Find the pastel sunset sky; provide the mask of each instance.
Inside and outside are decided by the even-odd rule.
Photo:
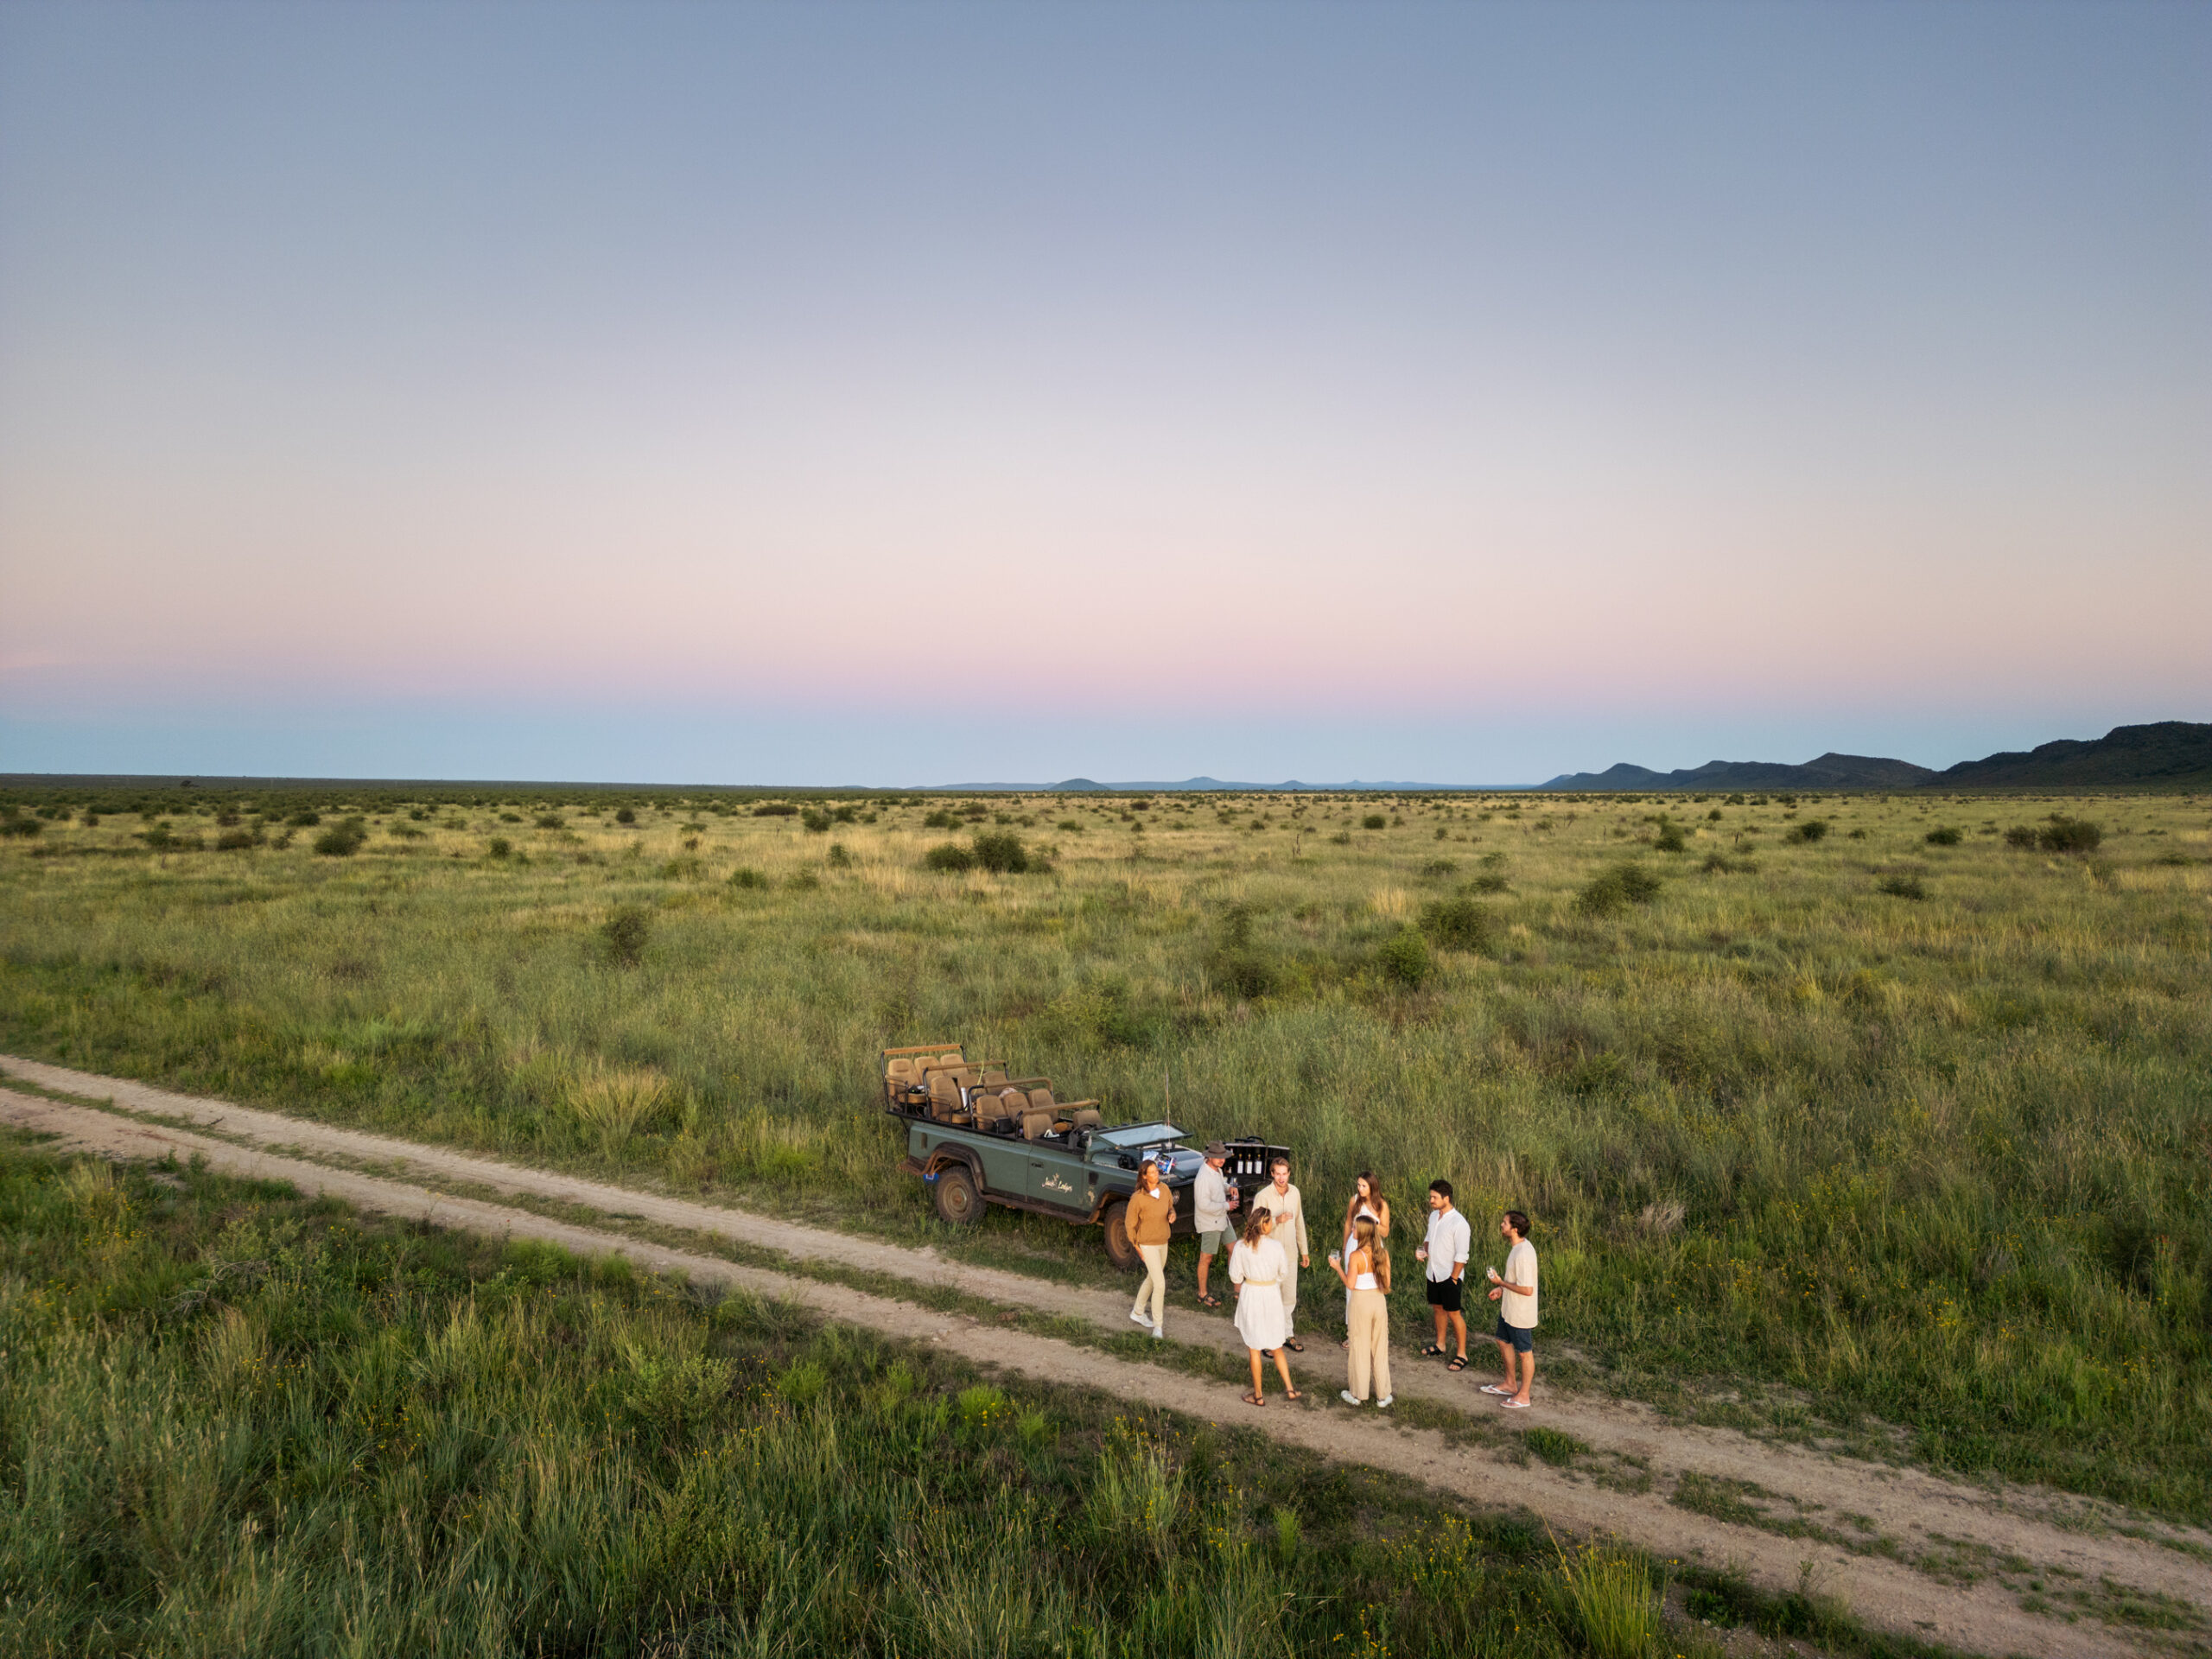
[[[2212,714],[2212,6],[2143,4],[44,5],[0,8],[0,770],[909,785],[1072,776],[1523,782],[1624,759],[1659,766],[1851,750],[1940,764],[2128,721]]]

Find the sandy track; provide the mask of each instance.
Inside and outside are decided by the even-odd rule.
[[[1541,1392],[1534,1421],[1567,1431],[1597,1450],[1644,1459],[1654,1479],[1641,1493],[1341,1408],[1339,1352],[1326,1340],[1309,1349],[1300,1372],[1313,1405],[1255,1411],[1237,1402],[1236,1388],[809,1278],[732,1263],[423,1185],[442,1183],[533,1197],[987,1298],[994,1302],[1090,1319],[1109,1334],[1127,1333],[1127,1299],[1115,1291],[1057,1285],[873,1240],[777,1222],[742,1211],[619,1187],[1,1056],[0,1067],[41,1088],[113,1102],[108,1111],[0,1090],[0,1119],[110,1156],[205,1158],[212,1167],[326,1192],[366,1210],[499,1236],[541,1237],[586,1254],[622,1253],[642,1265],[793,1300],[819,1312],[1048,1381],[1097,1388],[1233,1426],[1250,1427],[1338,1458],[1430,1482],[1478,1505],[1522,1505],[1569,1529],[1615,1533],[1662,1554],[1738,1566],[1768,1588],[1790,1587],[1809,1559],[1829,1589],[1875,1624],[1980,1651],[2060,1655],[2153,1650],[2123,1630],[2086,1618],[2071,1624],[2030,1611],[1992,1576],[1970,1585],[1944,1581],[1907,1563],[1928,1555],[1972,1567],[1977,1555],[2025,1560],[2058,1591],[2111,1582],[2212,1609],[2209,1555],[2161,1548],[2110,1529],[2142,1523],[2116,1510],[2027,1488],[1982,1489],[1719,1430],[1675,1425],[1648,1408],[1599,1396]],[[1715,1520],[1669,1501],[1685,1475],[1757,1483],[1761,1507],[1855,1539],[1889,1541],[1880,1554]],[[1478,1415],[1487,1405],[1472,1382],[1407,1356],[1396,1366],[1398,1392]],[[1170,1332],[1179,1342],[1236,1351],[1227,1320],[1179,1307],[1170,1312]],[[2212,1538],[2154,1522],[2144,1529],[2212,1551]],[[148,1114],[214,1132],[199,1133],[120,1114]]]

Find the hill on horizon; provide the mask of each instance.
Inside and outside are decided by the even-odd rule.
[[[1717,760],[1663,773],[1626,762],[1601,772],[1564,774],[1538,786],[1546,791],[1585,792],[1729,789],[1885,790],[2155,785],[2161,787],[2212,785],[2212,724],[2175,721],[2114,728],[2100,740],[2057,740],[2027,752],[2005,752],[1939,771],[1895,759],[1826,753],[1803,764]]]

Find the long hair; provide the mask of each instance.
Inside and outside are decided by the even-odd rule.
[[[1390,1266],[1388,1250],[1376,1222],[1372,1217],[1361,1217],[1353,1224],[1354,1250],[1367,1250],[1370,1256],[1370,1270],[1376,1277],[1379,1288],[1387,1293],[1389,1287]]]
[[[1255,1244],[1261,1236],[1263,1227],[1272,1221],[1273,1211],[1255,1205],[1246,1215],[1241,1234],[1241,1242],[1249,1246]]]
[[[1387,1212],[1387,1204],[1377,1180],[1371,1171],[1361,1171],[1357,1177],[1345,1213],[1345,1231],[1349,1236],[1363,1202],[1358,1192],[1357,1182],[1363,1179],[1368,1185],[1368,1196],[1364,1202],[1378,1217]]]
[[[1150,1186],[1160,1179],[1158,1164],[1154,1159],[1147,1158],[1141,1165],[1138,1173],[1138,1185],[1141,1191],[1149,1191]],[[1149,1172],[1150,1180],[1146,1179]]]

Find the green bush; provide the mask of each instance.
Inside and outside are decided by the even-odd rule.
[[[549,812],[538,815],[534,821],[537,828],[550,830],[558,830],[566,828],[565,821],[559,814]]]
[[[1654,842],[1656,849],[1665,853],[1678,854],[1687,850],[1687,842],[1682,830],[1670,822],[1662,819]]]
[[[618,809],[614,814],[615,823],[625,825],[635,824],[636,814],[634,808],[626,805]]]
[[[1662,885],[1659,879],[1635,864],[1621,864],[1600,873],[1582,888],[1576,899],[1576,907],[1586,915],[1596,917],[1611,916],[1630,905],[1648,904],[1655,899]]]
[[[1923,838],[1928,844],[1943,847],[1953,847],[1960,844],[1963,838],[1962,831],[1953,826],[1940,826],[1929,831]]]
[[[799,809],[794,804],[779,802],[757,804],[753,810],[753,816],[762,817],[791,817],[798,815]]]
[[[1428,944],[1417,926],[1404,926],[1376,950],[1376,965],[1386,980],[1408,988],[1417,988],[1429,977],[1434,967]]]
[[[239,850],[252,848],[259,838],[254,830],[238,829],[226,831],[219,836],[214,847],[219,851]]]
[[[818,834],[827,832],[832,825],[832,818],[828,813],[810,808],[800,815],[800,821],[804,830],[810,833]]]
[[[767,877],[758,869],[751,867],[741,866],[733,871],[728,881],[731,887],[746,890],[764,890],[770,885]]]
[[[1829,834],[1830,825],[1826,820],[1810,819],[1794,826],[1785,833],[1785,840],[1803,843],[1817,842]]]
[[[944,872],[964,872],[974,868],[976,861],[974,854],[967,848],[953,842],[945,842],[931,848],[925,855],[924,866],[930,870]]]
[[[2039,845],[2039,834],[2031,825],[2012,826],[2005,832],[2004,840],[2007,846],[2015,849],[2033,850]]]
[[[1478,952],[1487,952],[1494,944],[1495,921],[1489,909],[1469,898],[1434,900],[1422,907],[1418,925],[1421,933],[1440,948]]]
[[[1911,900],[1924,900],[1928,896],[1924,885],[1920,876],[1911,874],[1898,874],[1884,878],[1878,885],[1878,890],[1884,893]]]
[[[320,814],[311,810],[302,810],[292,813],[285,821],[289,826],[296,829],[317,827],[321,823]]]
[[[836,868],[849,868],[853,861],[848,850],[842,843],[831,843],[828,852],[828,863]]]
[[[23,838],[35,837],[42,832],[43,825],[36,817],[13,817],[12,812],[10,816],[0,819],[0,836]]]
[[[647,912],[636,906],[623,906],[613,912],[598,930],[602,945],[610,961],[620,967],[633,967],[639,964],[651,933],[651,921]]]
[[[494,860],[503,860],[510,856],[512,851],[512,845],[510,840],[504,836],[494,836],[486,842],[486,855]]]
[[[312,849],[317,855],[327,856],[351,856],[359,851],[367,840],[367,830],[365,823],[360,817],[349,817],[320,834],[312,843]]]
[[[1429,861],[1423,866],[1421,873],[1424,877],[1434,879],[1448,878],[1456,873],[1458,867],[1455,861],[1447,858],[1440,858]]]
[[[1362,828],[1370,830],[1379,830],[1387,828],[1387,820],[1383,815],[1370,813],[1362,818]]]
[[[1019,835],[1010,831],[976,835],[973,840],[973,855],[976,862],[985,870],[998,874],[1014,874],[1028,872],[1032,868],[1032,860]]]
[[[2069,818],[2054,814],[2039,834],[2038,842],[2043,849],[2049,852],[2087,854],[2094,851],[2101,845],[2102,831],[2099,825],[2090,821]]]
[[[963,827],[963,820],[950,810],[940,808],[929,813],[924,820],[924,827],[934,829],[957,830]]]

